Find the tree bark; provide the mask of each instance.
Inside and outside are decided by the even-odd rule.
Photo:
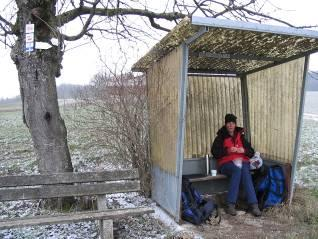
[[[23,108],[23,119],[30,132],[36,153],[38,162],[38,166],[40,173],[53,172],[64,172],[73,171],[70,155],[67,142],[67,133],[64,121],[60,115],[57,96],[55,77],[59,76],[62,58],[62,52],[60,48],[55,46],[47,50],[36,50],[30,53],[24,52],[25,42],[25,24],[30,23],[35,23],[35,40],[50,42],[52,34],[52,29],[55,29],[54,21],[56,1],[44,0],[17,0],[18,11],[17,20],[17,24],[20,30],[15,46],[11,52],[11,56],[17,67]]]

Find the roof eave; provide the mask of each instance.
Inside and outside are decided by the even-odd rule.
[[[271,25],[255,23],[250,22],[236,21],[224,19],[211,18],[205,17],[199,17],[193,16],[191,20],[192,25],[211,27],[218,28],[222,28],[242,30],[259,32],[263,32],[277,34],[295,36],[305,37],[312,38],[318,38],[318,31],[290,27]]]

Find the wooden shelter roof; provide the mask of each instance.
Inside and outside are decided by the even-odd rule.
[[[152,65],[184,42],[189,43],[191,38],[201,35],[189,44],[189,72],[230,73],[237,74],[250,73],[275,65],[313,53],[318,51],[318,32],[314,31],[287,27],[260,24],[219,19],[198,17],[194,17],[191,19],[187,18],[183,20],[173,29],[143,57],[133,65],[132,71],[146,72]]]

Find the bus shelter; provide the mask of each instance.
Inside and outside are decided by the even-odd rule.
[[[210,153],[210,147],[218,129],[224,124],[224,115],[229,112],[238,116],[238,125],[243,125],[247,136],[255,150],[260,152],[266,161],[291,165],[290,184],[290,200],[292,196],[295,177],[304,102],[304,95],[310,54],[318,51],[318,32],[316,31],[277,26],[202,17],[191,17],[183,20],[145,55],[134,64],[133,71],[146,73],[150,129],[150,153],[152,164],[152,198],[179,222],[180,216],[180,206],[182,176],[204,170],[204,156]],[[217,191],[220,187],[210,181],[208,176],[200,180],[205,182],[205,190],[209,187],[209,191]]]

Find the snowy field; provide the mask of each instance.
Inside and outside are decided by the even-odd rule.
[[[32,142],[27,128],[23,124],[22,120],[21,107],[18,103],[8,105],[0,105],[0,175],[9,175],[7,174],[19,175],[37,173],[36,161],[32,146]],[[130,217],[120,220],[114,222],[115,234],[115,238],[169,238],[179,233],[181,229],[166,213],[156,206],[152,200],[140,196],[136,193],[129,193],[125,194],[116,194],[107,196],[107,208],[122,208],[142,206],[146,206],[154,208],[155,212],[152,216],[146,215],[139,217]],[[68,131],[68,140],[73,166],[75,171],[95,171],[97,168],[107,170],[119,169],[129,167],[129,163],[125,161],[119,162],[113,161],[111,156],[108,150],[102,146],[99,140],[94,138],[87,132],[81,128],[77,120],[82,110],[70,107],[70,102],[60,101],[61,111],[62,116],[65,120]],[[89,239],[98,238],[98,228],[96,223],[93,221],[71,224],[49,225],[45,226],[27,227],[20,229],[4,230],[0,231],[0,238],[9,239],[32,239],[36,238],[45,239],[58,239],[62,238],[69,239]],[[39,201],[29,201],[8,202],[0,203],[0,219],[11,217],[19,217],[46,214],[52,214],[57,213],[39,208]]]
[[[318,91],[314,92],[307,92],[306,97],[304,113],[304,117],[303,126],[301,134],[301,142],[298,161],[298,166],[297,170],[298,174],[297,179],[297,183],[309,187],[318,187],[318,149],[317,145],[318,139]]]
[[[11,174],[28,174],[37,172],[35,157],[32,147],[32,142],[29,134],[27,128],[23,125],[20,105],[16,104],[0,105],[0,175]],[[108,150],[101,145],[99,140],[94,138],[87,132],[81,128],[77,121],[78,118],[81,113],[80,109],[74,109],[69,106],[70,100],[65,101],[60,101],[62,115],[65,120],[68,131],[68,141],[74,169],[77,171],[93,171],[96,167],[107,170],[130,167],[126,161],[116,162],[112,161]],[[318,182],[318,149],[317,145],[318,137],[318,92],[307,92],[305,106],[301,136],[301,143],[298,162],[298,175],[297,182],[305,186],[316,187]]]
[[[23,125],[21,111],[21,107],[17,104],[0,105],[0,175],[15,174],[13,175],[36,173],[37,169],[35,157],[32,147],[32,143],[27,128]],[[184,228],[178,226],[161,210],[149,199],[146,199],[134,193],[128,194],[120,194],[108,196],[107,205],[110,208],[118,208],[140,206],[150,206],[154,208],[156,212],[153,216],[134,217],[114,222],[117,233],[116,238],[170,238]],[[61,104],[61,114],[65,120],[68,131],[68,140],[73,164],[75,171],[94,171],[96,167],[107,170],[130,167],[126,161],[116,162],[112,161],[108,150],[102,146],[98,140],[91,137],[85,130],[81,129],[76,121],[80,114],[80,109],[74,110],[68,103]],[[309,92],[307,94],[300,149],[297,182],[298,183],[307,187],[317,187],[318,179],[318,149],[317,145],[318,133],[318,92]],[[85,222],[69,225],[52,225],[0,231],[0,238],[12,239],[19,238],[88,238],[98,238],[98,232],[95,222]],[[0,203],[0,218],[45,214],[51,214],[55,212],[39,209],[38,202],[30,201],[16,202]]]

